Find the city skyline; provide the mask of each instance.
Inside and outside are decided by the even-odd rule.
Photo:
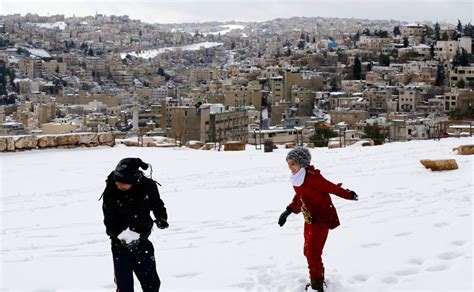
[[[358,0],[348,1],[344,0],[328,1],[311,1],[299,0],[295,2],[283,1],[258,0],[218,1],[213,0],[199,1],[184,0],[172,1],[165,0],[153,1],[146,0],[130,1],[110,1],[70,0],[60,1],[43,0],[39,1],[23,0],[2,0],[0,15],[35,13],[41,15],[63,14],[67,17],[93,15],[97,13],[109,15],[127,15],[134,19],[149,23],[177,23],[219,21],[223,22],[230,21],[265,21],[277,18],[286,18],[298,16],[305,17],[323,17],[346,18],[375,19],[390,19],[411,22],[435,21],[456,24],[458,19],[464,23],[472,22],[473,6],[471,2],[462,0],[436,1],[419,0],[415,1],[376,1]]]

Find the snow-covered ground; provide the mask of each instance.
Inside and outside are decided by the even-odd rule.
[[[223,28],[223,30],[220,30],[207,33],[206,36],[207,34],[218,35],[225,35],[233,30],[242,30],[246,27],[243,25],[237,25],[227,24],[229,25],[225,25],[219,26],[219,28]]]
[[[202,48],[209,48],[223,45],[223,43],[217,42],[200,42],[202,43],[198,43],[184,46],[180,47],[168,47],[157,49],[149,50],[145,50],[141,52],[136,53],[138,52],[121,53],[120,55],[123,60],[127,55],[128,54],[135,57],[148,59],[149,58],[153,58],[157,56],[166,52],[170,52],[175,50],[179,48],[180,49],[184,51],[192,51],[199,50]]]
[[[307,278],[307,269],[303,251],[303,219],[301,215],[291,215],[283,229],[277,225],[277,219],[293,196],[285,159],[288,149],[278,149],[271,153],[264,153],[248,146],[246,152],[223,152],[173,148],[135,148],[119,145],[113,148],[104,147],[62,150],[40,150],[0,154],[1,290],[86,290],[109,291],[114,288],[112,261],[109,242],[103,228],[101,204],[98,200],[104,186],[104,179],[120,159],[126,157],[139,157],[153,165],[153,176],[163,185],[160,189],[169,214],[170,229],[154,230],[150,238],[155,245],[158,272],[162,280],[162,291],[303,291]],[[375,147],[351,147],[340,149],[311,149],[313,163],[328,178],[356,191],[361,198],[357,203],[334,197],[342,225],[330,233],[324,255],[329,292],[348,291],[473,291],[472,247],[473,219],[473,156],[457,156],[451,150],[459,145],[474,144],[474,138],[450,138],[439,141],[398,142]],[[456,159],[460,169],[444,172],[432,172],[421,165],[419,159]]]

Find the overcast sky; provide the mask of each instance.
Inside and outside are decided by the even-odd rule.
[[[472,22],[472,17],[474,13],[472,1],[460,0],[326,0],[219,0],[101,0],[97,1],[85,0],[0,0],[0,15],[35,13],[43,15],[63,14],[67,16],[83,16],[98,13],[109,15],[128,15],[132,18],[151,23],[171,23],[239,20],[243,21],[264,21],[280,17],[305,16],[341,17],[372,19],[392,19],[412,22],[433,21],[447,22],[455,24],[459,18],[463,23]]]

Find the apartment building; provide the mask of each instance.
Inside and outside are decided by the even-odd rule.
[[[22,73],[26,75],[30,78],[36,78],[41,76],[42,69],[42,65],[43,61],[39,58],[24,58],[26,59],[21,59],[19,62],[19,68],[21,72]]]
[[[402,38],[403,37],[422,37],[426,32],[426,27],[423,25],[422,25],[415,23],[410,23],[410,24],[402,26],[401,29]]]
[[[446,60],[452,61],[457,52],[460,52],[463,48],[468,54],[472,54],[472,38],[464,36],[459,38],[458,40],[437,41],[434,47],[434,51],[435,55],[442,58]]]
[[[451,86],[455,86],[458,81],[462,80],[465,82],[466,86],[469,86],[469,84],[474,84],[474,66],[458,66],[451,70],[450,71],[449,78]]]
[[[234,109],[228,110],[223,104],[204,104],[193,107],[185,106],[176,106],[171,109],[172,115],[172,124],[171,135],[175,137],[183,142],[191,140],[197,140],[205,142],[246,141],[247,137],[247,132],[249,120],[246,110]]]
[[[399,108],[401,111],[408,112],[416,111],[417,106],[418,106],[422,99],[421,95],[422,91],[421,87],[417,86],[405,86],[404,88],[400,89],[399,94]]]
[[[106,75],[106,71],[105,60],[102,58],[92,56],[88,56],[85,61],[86,63],[86,69],[93,71],[97,74],[101,76],[102,76]]]

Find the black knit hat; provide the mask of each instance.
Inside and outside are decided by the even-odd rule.
[[[142,172],[138,169],[141,168],[144,170],[148,169],[148,164],[144,162],[139,158],[123,158],[118,164],[115,169],[114,174],[114,181],[129,184],[137,184],[142,176]]]
[[[290,151],[287,155],[286,159],[287,161],[290,159],[296,162],[300,167],[305,168],[310,165],[311,159],[311,155],[308,149],[304,147],[298,146]]]

